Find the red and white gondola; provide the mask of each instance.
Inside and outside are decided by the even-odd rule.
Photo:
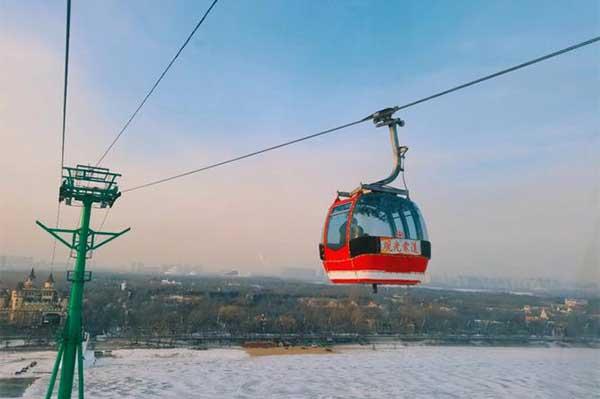
[[[395,162],[395,166],[390,176],[380,181],[370,184],[362,184],[352,192],[339,192],[328,212],[319,249],[321,259],[326,273],[331,282],[335,284],[371,284],[375,292],[378,285],[414,285],[423,281],[431,254],[431,248],[424,219],[417,205],[411,200],[407,189],[399,189],[388,186],[403,170],[403,159],[408,148],[399,146],[397,135],[397,126],[403,126],[403,121],[391,117],[395,109],[386,109],[372,115],[377,127],[384,126],[389,127]]]

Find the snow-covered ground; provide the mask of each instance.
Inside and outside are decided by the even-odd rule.
[[[181,349],[167,350],[124,350],[114,351],[115,358],[99,358],[95,367],[86,370],[86,398],[240,398],[468,398],[600,398],[600,350],[575,348],[511,348],[399,346],[375,351],[364,348],[360,350],[346,349],[337,354],[257,357],[249,357],[243,350],[221,349],[198,351]],[[14,371],[35,360],[39,363],[27,376],[41,377],[25,392],[24,398],[41,398],[44,394],[55,354],[48,352],[20,353],[0,352],[0,377],[14,377]]]

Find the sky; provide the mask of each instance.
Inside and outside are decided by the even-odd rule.
[[[103,164],[122,175],[120,188],[130,187],[362,118],[384,107],[399,105],[584,40],[600,35],[600,6],[598,2],[496,1],[220,1]],[[408,109],[397,114],[407,122],[400,132],[401,144],[409,146],[406,177],[412,196],[425,215],[432,244],[431,274],[440,275],[472,274],[516,278],[538,277],[600,283],[600,45],[596,44],[523,70]],[[392,166],[387,131],[363,124],[327,136],[199,174],[123,195],[108,215],[104,230],[117,231],[130,226],[132,231],[93,254],[96,264],[127,269],[130,262],[198,264],[209,270],[239,269],[244,272],[271,273],[290,267],[319,268],[318,245],[326,212],[338,189],[346,191],[386,176]],[[0,1],[0,254],[50,260],[53,241],[33,223],[54,224],[59,177],[65,17],[64,1],[4,1]],[[95,164],[209,5],[211,1],[107,1],[73,1],[66,148],[66,164]],[[61,227],[74,228],[78,222],[80,208],[62,207]],[[106,211],[95,210],[91,224],[97,229]],[[67,258],[67,251],[59,246],[56,258],[62,264]]]

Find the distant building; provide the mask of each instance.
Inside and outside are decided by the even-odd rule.
[[[66,300],[61,300],[58,291],[53,287],[55,283],[52,272],[40,287],[35,286],[36,275],[33,267],[31,271],[24,281],[18,283],[16,288],[11,291],[7,309],[8,321],[13,324],[24,325],[33,325],[51,321],[54,323],[59,322],[64,317],[66,309]]]
[[[539,315],[534,315],[531,308],[526,314],[525,318],[526,322],[539,321],[549,321],[551,315],[545,308],[541,308]]]
[[[184,264],[164,264],[160,266],[160,272],[164,274],[171,275],[194,275],[198,272],[202,270],[202,268],[200,265]]]
[[[140,262],[132,262],[130,266],[130,271],[133,273],[139,273],[144,272],[144,263]]]
[[[585,299],[583,299],[565,298],[564,304],[567,309],[567,311],[573,311],[571,310],[581,309],[588,305],[588,301]]]

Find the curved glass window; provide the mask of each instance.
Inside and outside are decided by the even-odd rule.
[[[351,229],[351,238],[354,238],[365,235],[373,236],[402,238],[420,240],[427,240],[427,234],[423,218],[416,205],[411,201],[393,194],[385,193],[369,193],[360,197],[353,211]]]
[[[418,216],[418,219],[420,224],[422,239],[425,240],[429,240],[428,232],[427,229],[425,221],[420,210],[415,203],[413,203],[414,209],[414,210]]]
[[[346,241],[346,232],[348,219],[348,215],[350,208],[350,203],[337,206],[333,209],[329,217],[327,228],[326,243],[329,248],[338,249],[345,245]]]

